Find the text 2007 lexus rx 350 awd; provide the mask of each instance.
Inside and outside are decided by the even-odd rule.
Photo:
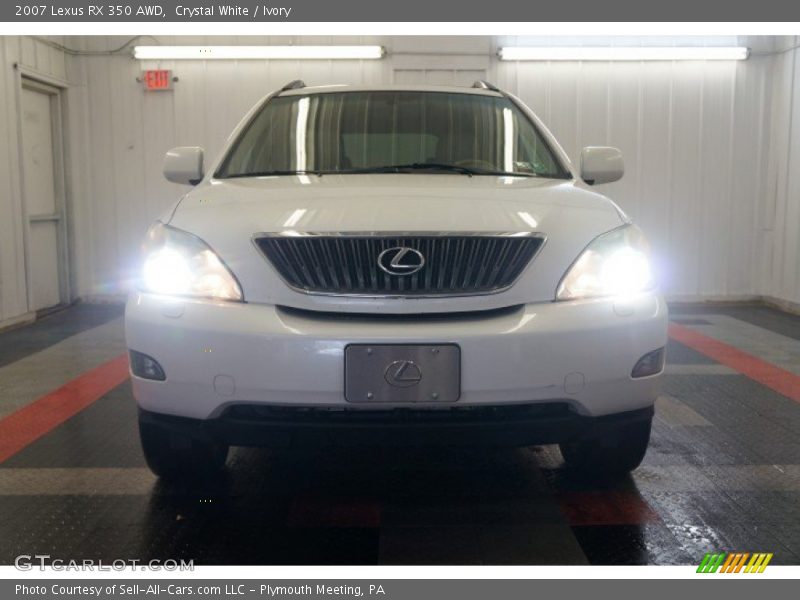
[[[639,466],[648,445],[657,382],[664,366],[668,310],[654,283],[645,237],[618,206],[591,187],[622,177],[622,157],[613,147],[586,147],[574,167],[546,127],[516,98],[480,81],[472,88],[412,86],[308,87],[296,81],[262,100],[236,128],[220,158],[205,170],[201,148],[179,147],[166,154],[165,173],[170,180],[195,186],[147,232],[139,284],[126,307],[126,333],[143,449],[151,470],[165,478],[222,469],[230,445],[351,444],[559,444],[567,466],[595,476],[619,476]]]

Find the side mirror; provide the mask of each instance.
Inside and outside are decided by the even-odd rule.
[[[163,166],[163,173],[167,180],[177,183],[195,185],[203,179],[204,174],[203,161],[204,153],[202,147],[177,147],[168,151],[165,156]]]
[[[580,169],[581,178],[589,185],[608,183],[619,180],[624,175],[624,163],[621,151],[615,147],[588,146],[583,148],[581,152]]]

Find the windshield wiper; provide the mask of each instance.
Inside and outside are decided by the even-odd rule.
[[[461,173],[469,176],[478,175],[509,176],[534,177],[534,174],[515,172],[497,171],[486,169],[468,167],[444,163],[426,162],[413,163],[340,170],[333,173],[342,174],[388,173],[400,173],[410,171],[435,170],[439,171]]]
[[[414,170],[437,170],[455,172],[470,175],[470,176],[479,172],[474,169],[441,163],[412,163],[408,164],[388,165],[381,166],[347,169],[323,170],[277,170],[245,172],[226,175],[226,178],[235,178],[298,175],[355,174],[380,173],[397,173]]]
[[[434,170],[454,172],[469,175],[477,174],[475,170],[470,168],[449,164],[428,162],[422,163],[418,162],[416,163],[401,164],[338,170],[334,172],[340,174],[354,174],[377,173],[399,173],[404,171],[427,170]]]
[[[535,173],[513,172],[467,167],[444,163],[426,162],[411,163],[347,169],[325,170],[280,170],[245,172],[226,175],[225,178],[263,177],[269,176],[324,175],[349,174],[398,173],[413,171],[439,171],[464,174],[470,176],[476,175],[493,176],[526,177],[538,177]]]
[[[418,162],[414,163],[390,165],[340,170],[335,172],[341,174],[383,173],[399,173],[404,171],[427,170],[433,170],[454,172],[464,174],[471,176],[479,172],[474,169],[466,167],[443,163],[425,162]]]

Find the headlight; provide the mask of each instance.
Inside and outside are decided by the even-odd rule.
[[[243,294],[236,279],[210,247],[199,238],[191,234],[157,222],[148,231],[143,248],[143,262],[141,276],[141,287],[146,291],[160,294],[203,297],[234,301],[243,301]]]
[[[583,252],[573,264],[562,279],[557,291],[556,300],[564,300],[594,297],[632,294],[652,289],[655,283],[649,260],[649,246],[642,232],[632,224],[611,231],[596,238]]]

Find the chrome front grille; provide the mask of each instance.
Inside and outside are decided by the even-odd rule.
[[[544,243],[544,237],[539,234],[525,232],[514,234],[390,234],[370,235],[348,234],[262,234],[255,237],[255,243],[289,285],[298,290],[310,293],[376,296],[434,296],[486,294],[497,292],[511,286]]]

